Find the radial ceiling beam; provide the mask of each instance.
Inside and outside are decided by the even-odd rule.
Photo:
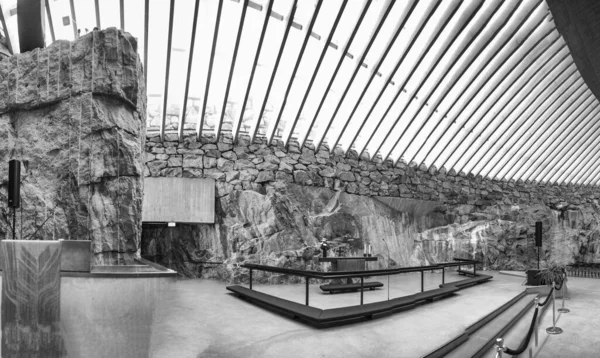
[[[271,126],[270,132],[267,127],[266,137],[267,139],[267,144],[271,144],[274,134],[278,127],[290,93],[293,84],[299,67],[303,57],[304,53],[312,32],[314,25],[319,14],[320,9],[322,5],[323,0],[318,0],[315,9],[313,13],[308,27],[299,53],[296,60],[292,73],[285,92],[282,104],[281,104],[279,112],[274,122]]]
[[[600,159],[600,142],[592,149],[597,151],[596,152],[593,157],[587,161],[586,167],[582,170],[583,176],[579,179],[582,185],[588,185],[594,182],[594,185],[598,185],[598,175],[600,175],[600,168],[597,164]],[[590,166],[594,166],[592,165],[596,165],[595,169],[590,170]]]
[[[10,37],[8,31],[8,30],[4,16],[2,5],[0,3],[0,20],[2,24],[5,37],[7,40],[7,42],[8,48],[11,54],[14,54],[14,52]]]
[[[124,12],[124,1],[126,0],[119,0],[119,4],[120,22],[120,26],[121,30],[124,30],[125,28],[125,22],[124,17],[125,19]]]
[[[324,103],[328,96],[331,88],[343,63],[343,62],[354,39],[371,4],[371,1],[367,1],[364,6],[357,22],[353,30],[339,59],[335,69],[332,75],[324,93],[315,113],[307,129],[306,134],[302,140],[298,142],[301,149],[302,148],[316,121]]]
[[[459,61],[468,51],[473,43],[478,39],[480,35],[496,15],[502,6],[503,2],[498,2],[487,19],[483,20],[476,32],[472,35],[468,41],[460,50],[456,50],[454,58],[451,63],[431,88],[429,92],[423,100],[420,106],[407,123],[412,123],[421,112],[425,106],[429,106],[429,101],[440,85],[452,71]],[[414,99],[416,99],[419,93],[418,89],[410,98],[410,99],[401,113],[396,119],[390,128],[385,137],[373,153],[374,158],[388,140],[393,130],[398,124],[401,118]],[[422,129],[431,118],[436,111],[438,106],[450,92],[450,87],[441,97],[432,108],[430,115],[421,123],[423,123],[420,129]],[[482,49],[486,47],[495,35],[494,35],[484,44],[483,44],[471,59],[473,62],[480,54],[481,56]],[[443,116],[430,133],[417,152],[423,147],[437,126],[441,123]],[[454,80],[455,84],[465,74],[466,69],[465,67]],[[383,160],[387,159],[387,154],[380,153]],[[411,144],[414,139],[418,134],[419,130],[408,143]],[[431,75],[435,69],[434,67],[428,74],[427,77]],[[424,85],[425,81],[422,81],[419,87],[419,90]],[[436,67],[443,56],[441,56],[436,63]],[[461,35],[462,31],[456,35],[456,39]],[[396,99],[392,103],[398,98],[396,95]],[[398,138],[399,141],[402,138]],[[391,105],[388,110],[391,108]]]
[[[549,116],[539,116],[538,118],[530,128],[534,130],[535,136],[531,136],[524,138],[522,137],[525,141],[516,152],[506,163],[506,165],[497,173],[502,177],[506,177],[510,178],[510,176],[518,162],[523,160],[524,151],[526,151],[533,146],[529,142],[534,138],[540,138],[539,133],[544,125],[548,123],[549,118],[555,117],[556,113],[562,108],[564,113],[574,102],[568,103],[567,100],[581,89],[584,83],[579,77],[577,81],[573,82],[561,95],[559,99],[560,102],[553,103],[548,109],[558,105],[556,109],[551,111]],[[540,119],[543,119],[543,123],[538,126],[534,126]],[[578,84],[572,92],[568,93],[575,84]],[[512,163],[513,164],[507,167],[508,163]],[[506,173],[503,175],[500,173]]]
[[[572,174],[567,175],[567,179],[561,183],[571,182],[576,183],[580,181],[586,174],[590,175],[595,169],[590,171],[590,167],[598,167],[598,147],[600,146],[600,142],[597,142],[599,129],[598,127],[594,132],[588,136],[583,145],[577,147],[576,155],[583,150],[587,150],[587,154],[581,155],[581,160],[578,162],[573,161],[555,182],[555,185],[559,183],[561,177],[570,172]],[[598,117],[598,111],[593,115]],[[571,169],[575,163],[576,164],[575,168]],[[569,148],[574,150],[574,147]]]
[[[181,107],[182,108],[181,112],[179,116],[178,135],[179,141],[183,141],[183,133],[186,119],[188,98],[189,94],[190,81],[192,70],[195,47],[197,26],[199,10],[200,0],[195,0],[193,20],[191,34],[191,41],[190,41],[187,71],[186,81],[184,91],[183,103]]]
[[[95,11],[96,27],[100,30],[102,29],[101,25],[100,10],[99,0],[94,0],[95,4]]]
[[[286,45],[289,32],[291,28],[298,4],[298,0],[294,0],[285,30],[278,53],[269,81],[264,99],[257,117],[254,121],[254,127],[251,131],[251,143],[253,142],[259,129],[270,94],[272,87],[280,62],[282,55]]]
[[[300,117],[305,105],[307,99],[310,93],[315,80],[319,71],[328,49],[328,44],[330,44],[337,27],[346,7],[348,0],[343,0],[327,39],[325,44],[322,50],[306,90],[290,130],[288,136],[283,138],[284,146],[288,147],[289,140],[293,134]],[[342,55],[342,59],[344,58]],[[308,136],[308,132],[306,135]]]
[[[544,2],[541,1],[532,8],[518,25],[514,29],[506,39],[490,57],[486,61],[485,65],[481,66],[480,69],[470,82],[461,92],[445,113],[444,116],[448,115],[459,101],[467,92],[475,82],[482,74],[486,77],[465,103],[458,112],[459,114],[472,101],[474,100],[478,93],[484,86],[491,77],[495,71],[502,67],[501,63],[497,69],[488,68],[499,54],[500,54],[523,27],[532,17],[539,7]],[[456,129],[450,140],[446,142],[443,149],[439,151],[436,157],[431,163],[433,166],[437,161],[441,154],[445,152],[446,148],[452,143],[459,133],[460,129],[464,128],[464,121],[461,127]],[[443,137],[445,133],[449,130],[450,125],[458,120],[458,116],[454,116],[454,121],[448,124],[434,145],[435,147],[439,143],[439,139]],[[420,163],[423,164],[426,160],[428,156],[427,154]],[[518,43],[517,50],[523,43],[522,41]],[[442,167],[446,163],[447,159],[439,166]],[[524,38],[525,41],[531,33],[529,33]],[[510,53],[509,58],[515,53]]]
[[[355,102],[354,106],[349,116],[334,142],[331,148],[336,148],[340,140],[345,133],[347,128],[354,116],[372,82],[395,43],[397,38],[405,26],[415,9],[419,1],[414,1],[408,12],[404,17],[402,21],[396,29],[392,37],[388,42],[384,51],[373,68],[367,82],[364,86],[359,98]],[[425,19],[418,28],[417,32],[413,37],[413,41],[421,32],[426,24],[438,8],[442,0],[438,0],[433,7],[428,13]],[[358,130],[352,140],[353,143],[369,117],[365,117],[362,122]],[[408,53],[411,48],[406,48],[400,59],[401,62]],[[350,144],[347,149],[347,154],[348,154],[353,144]],[[399,67],[400,62],[397,62],[396,68]]]
[[[529,55],[551,34],[556,32],[552,29],[539,38],[529,49],[526,53],[522,55],[508,71],[504,73],[497,84],[493,85],[490,91],[471,113],[467,121],[472,121],[473,116],[481,109],[486,102],[493,102],[490,107],[486,112],[497,112],[495,116],[483,126],[482,132],[493,122],[497,115],[503,111],[515,96],[505,103],[500,110],[493,111],[494,105],[500,103],[503,98],[508,98],[508,95],[519,80],[523,78],[531,66],[536,63],[535,58],[529,59]],[[458,160],[455,161],[455,165],[459,162],[469,149],[473,149],[476,139],[482,135],[481,131],[478,136],[469,141],[465,149],[462,150]],[[516,69],[520,71],[513,80],[512,78],[507,89],[501,93],[498,91],[500,87]],[[478,120],[471,127],[470,134],[474,131],[486,117],[485,113],[480,115]],[[471,155],[456,172],[461,172],[479,150],[475,150]],[[467,139],[468,135],[463,138],[463,143],[456,147],[454,151],[446,160],[450,159],[456,152],[460,150],[460,146],[465,143],[464,139]],[[513,53],[514,54],[527,39],[529,37],[534,34],[535,30],[526,36],[528,37],[523,39]],[[466,107],[463,107],[463,109],[456,117],[461,117]],[[524,66],[525,60],[530,60],[528,65]],[[491,99],[494,94],[500,95],[497,98]],[[543,51],[537,58],[542,57],[545,51]],[[480,144],[477,148],[482,148]],[[466,123],[461,127],[464,128]],[[546,49],[550,48],[547,45]],[[557,41],[559,37],[554,40]]]
[[[386,6],[387,6],[383,14],[378,21],[375,29],[369,41],[360,58],[356,63],[354,70],[346,87],[331,117],[328,121],[325,129],[322,135],[315,144],[315,151],[319,151],[320,146],[327,135],[336,116],[359,71],[363,64],[368,53],[394,5],[394,1],[388,1]],[[333,152],[335,147],[330,147],[330,151]],[[418,0],[414,1],[418,3]]]
[[[144,17],[144,59],[145,81],[145,86],[147,89],[148,67],[148,53],[149,25],[149,1],[151,0],[145,0]]]
[[[522,104],[529,103],[531,104],[539,98],[534,94],[539,87],[543,91],[542,84],[546,76],[538,76],[539,73],[565,48],[566,44],[564,44],[548,58],[545,54],[559,41],[560,35],[556,39],[545,47],[536,60],[532,61],[525,71],[527,71],[537,64],[537,68],[513,95],[508,103],[491,118],[490,123],[496,122],[496,120],[508,107],[512,103],[516,104],[493,129],[488,136],[477,149],[475,153],[479,154],[484,144],[489,141],[509,118],[519,118],[530,106]],[[471,173],[492,149],[493,145],[490,145],[469,170]],[[509,123],[507,128],[503,130],[498,139],[502,138],[518,121],[514,120]],[[521,94],[533,80],[538,80],[527,92],[527,94]],[[522,109],[518,116],[514,114],[520,106]],[[559,64],[568,57],[568,53],[563,58],[557,62]],[[537,63],[546,57],[542,64]],[[468,159],[470,163],[472,158]]]
[[[494,151],[486,164],[475,175],[489,176],[495,169],[498,165],[508,158],[508,153],[509,149],[502,151],[505,147],[512,146],[532,127],[531,125],[536,123],[553,104],[548,101],[555,96],[555,100],[559,98],[562,92],[558,92],[566,82],[578,72],[571,67],[572,62],[565,62],[569,57],[568,53],[559,61],[557,65],[551,68],[546,75],[543,75],[542,86],[545,86],[542,92],[535,99],[532,103],[513,120],[511,124],[520,123],[512,133],[505,131],[500,138],[508,135],[507,139],[501,143],[500,147]],[[543,107],[542,106],[548,103],[546,107],[534,120],[532,119],[535,113]],[[559,70],[563,66],[563,62],[567,63],[558,75],[551,76],[554,72]],[[559,82],[560,77],[570,69],[572,69],[563,80]],[[494,163],[490,169],[483,175],[483,171],[488,167],[489,163]],[[539,103],[532,111],[531,109],[537,100]],[[521,132],[522,128],[526,125],[525,132]],[[554,83],[557,83],[553,90],[551,86]],[[530,113],[526,114],[529,109]],[[501,158],[495,159],[499,156]],[[545,97],[543,95],[547,93]]]
[[[538,177],[544,179],[548,178],[547,182],[551,182],[552,178],[556,177],[556,184],[565,176],[569,177],[574,174],[580,179],[581,166],[585,166],[586,160],[593,151],[591,150],[593,142],[597,137],[600,122],[595,122],[591,121],[579,127],[577,134],[571,137],[578,137],[577,139],[561,147],[559,154],[561,157],[552,158],[554,164],[551,163],[545,170],[547,171]],[[586,117],[586,119],[598,115],[597,107],[593,109]],[[572,170],[574,164],[579,171]],[[562,172],[554,169],[556,168],[563,168]],[[579,158],[579,161],[573,160],[575,158]],[[577,146],[573,146],[573,143],[577,143]],[[563,155],[569,155],[569,157],[561,156]],[[587,154],[581,153],[586,151]],[[574,178],[569,178],[570,181]],[[557,158],[561,160],[556,161]]]
[[[54,26],[50,8],[49,5],[49,1],[47,0],[43,2],[45,3],[46,16],[48,17],[49,27],[51,35],[52,42],[56,41],[55,36]],[[1,6],[0,8],[0,15],[3,19],[3,15],[1,13]]]
[[[160,130],[160,135],[161,141],[164,140],[164,136],[166,120],[167,105],[169,89],[170,64],[171,60],[172,44],[173,26],[174,14],[175,0],[170,0],[169,20],[168,31],[168,37],[166,58],[165,75],[165,79],[162,112]]]
[[[556,138],[545,141],[554,144],[554,146],[549,145],[545,147],[543,151],[538,157],[545,158],[534,167],[534,165],[523,174],[529,173],[524,180],[534,180],[538,177],[540,182],[551,170],[555,166],[551,163],[561,162],[564,159],[563,154],[569,147],[565,145],[561,146],[558,143],[572,144],[573,139],[578,136],[587,125],[592,123],[586,123],[586,125],[580,127],[581,122],[574,121],[566,122],[560,125],[568,124],[564,130],[556,130],[554,134]],[[573,118],[586,118],[591,115],[596,106],[591,105],[595,100],[590,94],[582,105],[579,113],[573,113]],[[535,156],[541,147],[540,147],[532,154]],[[584,115],[585,111],[589,112]],[[559,148],[561,149],[556,153]]]
[[[394,98],[390,103],[384,115],[378,121],[365,143],[362,149],[358,150],[359,156],[361,156],[384,120],[396,99],[403,91],[406,85],[420,66],[425,57],[434,45],[446,27],[454,17],[464,2],[460,0],[443,23],[435,31],[435,35],[429,40],[425,49],[420,55],[418,59],[413,65],[408,75],[398,89]],[[376,98],[366,115],[364,120],[348,146],[349,150],[352,147],[358,136],[387,89],[388,84],[396,74],[399,68],[409,53],[419,37],[422,31],[429,22],[431,16],[426,20],[422,25],[412,39],[407,48],[388,77],[385,81]],[[471,20],[469,19],[463,26],[465,26]],[[482,6],[481,2],[478,8]],[[471,18],[474,14],[472,12]],[[432,11],[430,15],[434,13]]]
[[[241,125],[243,121],[245,109],[250,93],[250,89],[252,85],[258,62],[260,53],[262,48],[265,36],[269,21],[272,8],[275,0],[270,0],[267,6],[267,11],[265,12],[265,16],[257,48],[251,69],[248,85],[246,86],[244,98],[240,108],[240,114],[238,118],[237,124],[234,125],[232,134],[234,142],[237,142],[237,140]]]
[[[483,0],[463,23],[459,30],[453,35],[450,41],[441,52],[438,56],[434,64],[429,66],[427,73],[416,87],[414,95],[409,98],[401,113],[394,122],[391,127],[386,136],[372,154],[371,157],[375,158],[380,148],[387,140],[391,132],[410,105],[423,86],[437,67],[448,51],[478,13],[484,4]],[[379,120],[377,125],[366,142],[360,154],[361,155],[365,151],[376,133],[387,116],[392,107],[399,97],[402,92],[405,91],[405,87],[418,67],[417,65],[398,89],[396,94]],[[453,67],[469,45],[475,40],[476,35],[471,38],[471,40],[468,45],[463,48],[455,58],[452,64],[449,68]],[[488,20],[492,18],[494,13],[500,8],[500,3],[498,5]],[[416,117],[415,115],[409,123],[409,126]],[[435,38],[430,45],[434,44],[438,37]],[[427,123],[424,121],[420,129]],[[407,147],[413,144],[411,140]],[[422,107],[426,104],[424,100]],[[420,64],[423,58],[419,59]],[[485,25],[480,28],[481,31]],[[442,27],[441,33],[445,27]],[[434,92],[432,91],[430,95]]]
[[[243,0],[239,23],[238,30],[230,67],[229,74],[226,87],[219,119],[217,123],[216,139],[220,138],[221,131],[222,125],[224,118],[228,99],[232,81],[237,60],[238,52],[246,15],[247,6],[249,0]]]
[[[219,1],[218,5],[216,18],[211,49],[209,64],[206,82],[205,87],[203,103],[200,117],[198,121],[196,130],[197,142],[201,138],[204,125],[204,119],[206,112],[206,108],[209,96],[212,75],[217,43],[222,11],[223,1]]]

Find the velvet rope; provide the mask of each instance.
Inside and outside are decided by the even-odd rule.
[[[560,291],[561,290],[563,285],[565,281],[563,280],[560,284],[560,286],[556,287],[556,290]]]
[[[538,307],[536,307],[534,313],[530,326],[529,331],[517,350],[513,350],[507,347],[504,347],[504,352],[511,355],[515,356],[518,355],[522,353],[526,350],[529,345],[530,340],[533,332],[534,332],[535,324],[537,318],[538,312]]]
[[[554,287],[552,287],[546,298],[543,302],[538,303],[538,306],[542,307],[543,306],[547,303],[550,297],[551,296],[554,289]]]

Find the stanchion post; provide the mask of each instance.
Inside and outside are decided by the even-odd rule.
[[[445,284],[445,266],[442,266],[442,284]]]
[[[561,328],[560,327],[556,327],[556,317],[555,312],[556,314],[555,307],[555,289],[552,290],[552,298],[553,318],[553,326],[546,329],[547,334],[560,334],[563,332]],[[552,282],[552,287],[554,288],[555,286],[555,282]]]
[[[502,338],[498,338],[497,337],[495,346],[496,352],[496,358],[502,358],[504,350],[504,342]]]
[[[305,277],[306,279],[306,297],[306,306],[309,306],[309,282],[310,278],[309,277]]]
[[[570,310],[564,307],[565,303],[565,293],[567,289],[566,282],[563,282],[564,287],[562,291],[562,307],[557,310],[558,312],[563,313],[569,313],[570,311]]]
[[[253,269],[250,269],[249,274],[249,289],[252,290],[253,274]]]
[[[421,270],[421,292],[424,292],[424,270]]]
[[[360,304],[363,305],[363,299],[364,289],[363,291],[364,285],[364,278],[365,277],[361,276],[361,282],[360,299]]]

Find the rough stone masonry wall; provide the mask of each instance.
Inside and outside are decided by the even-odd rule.
[[[66,239],[91,240],[97,264],[111,264],[120,261],[130,261],[138,255],[141,235],[141,207],[143,184],[143,149],[145,138],[146,99],[142,66],[137,53],[137,42],[132,36],[114,28],[88,33],[73,42],[57,41],[46,48],[12,56],[0,61],[0,200],[2,207],[0,218],[0,239],[12,238],[11,213],[6,207],[7,197],[8,161],[15,158],[22,162],[21,177],[22,208],[17,210],[17,239],[38,239],[49,240]]]
[[[238,266],[247,261],[286,267],[320,269],[318,243],[323,236],[343,255],[361,255],[364,243],[372,244],[379,259],[375,266],[398,265],[420,265],[451,260],[453,256],[470,256],[482,261],[485,267],[497,269],[523,269],[531,266],[536,258],[534,242],[534,222],[544,221],[544,244],[541,260],[561,260],[565,263],[600,258],[600,207],[597,200],[600,193],[597,187],[561,186],[491,180],[400,163],[394,168],[390,162],[379,163],[360,158],[352,150],[347,157],[337,150],[331,154],[325,145],[318,153],[309,143],[301,150],[293,143],[287,149],[281,145],[267,146],[260,137],[252,145],[244,137],[236,143],[226,133],[218,142],[215,137],[205,136],[198,141],[191,134],[179,142],[175,136],[167,134],[162,143],[157,134],[149,133],[146,142],[146,176],[207,177],[216,179],[216,224],[179,225],[175,228],[145,225],[142,251],[186,276],[216,277],[231,281],[244,281],[246,272]],[[400,197],[396,211],[375,200],[375,196]],[[290,279],[271,275],[264,279],[270,282],[284,282]],[[205,265],[207,261],[224,261],[224,265]]]

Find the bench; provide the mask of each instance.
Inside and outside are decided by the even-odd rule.
[[[478,274],[477,276],[463,280],[451,282],[449,283],[439,285],[440,288],[446,287],[453,286],[457,287],[461,289],[468,287],[485,282],[489,281],[494,276],[486,275],[480,275]]]
[[[361,289],[361,283],[346,283],[344,284],[332,284],[320,285],[320,289],[326,292],[333,293],[336,291],[343,292],[347,292],[356,291]],[[383,283],[379,282],[364,282],[362,288],[367,289],[373,290],[378,287],[383,287]]]

